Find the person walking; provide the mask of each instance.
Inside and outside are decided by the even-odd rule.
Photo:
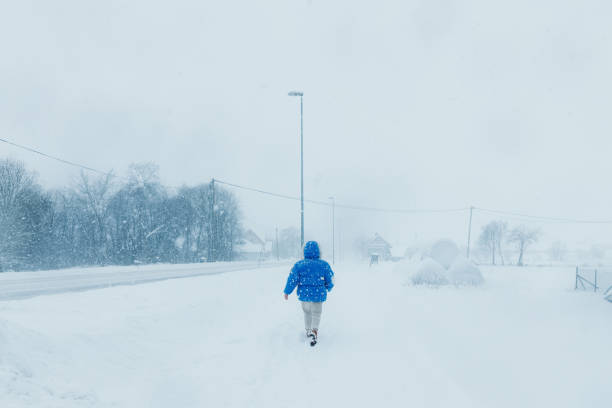
[[[322,311],[322,304],[327,300],[327,294],[334,287],[333,278],[334,274],[329,264],[320,258],[320,250],[317,241],[308,241],[304,247],[304,259],[299,261],[293,266],[289,275],[287,281],[284,291],[284,297],[286,301],[297,285],[297,296],[301,303],[304,314],[305,329],[307,338],[311,339],[311,346],[314,346],[317,342],[319,327]]]

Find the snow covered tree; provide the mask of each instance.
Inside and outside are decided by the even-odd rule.
[[[508,240],[516,244],[519,254],[517,265],[523,266],[523,259],[525,251],[529,245],[535,243],[539,238],[541,232],[537,229],[531,229],[523,225],[521,225],[512,229],[509,234]]]
[[[491,255],[491,262],[494,266],[496,263],[496,253],[499,255],[502,265],[504,264],[502,245],[505,239],[507,230],[507,223],[503,221],[492,221],[483,227],[479,239],[480,246],[486,250]]]
[[[50,198],[34,181],[34,175],[26,170],[25,166],[20,162],[6,159],[0,161],[0,271],[4,270],[32,268],[42,268],[45,264],[46,260],[44,255],[48,253],[50,240],[50,225],[53,213],[53,206]]]
[[[88,251],[86,246],[87,242],[83,239],[81,223],[83,218],[80,213],[82,212],[82,203],[72,191],[57,191],[51,196],[54,203],[54,212],[51,229],[53,250],[48,259],[49,267],[66,267],[78,265],[85,265],[89,264],[87,257]]]
[[[215,260],[220,261],[230,261],[234,259],[235,244],[238,242],[241,236],[241,229],[239,221],[240,217],[237,201],[234,195],[226,190],[215,187],[217,190],[215,196],[215,203],[213,216],[214,230],[214,236]]]
[[[165,260],[169,262],[193,262],[197,261],[197,257],[193,255],[194,251],[193,238],[193,231],[196,226],[196,212],[190,201],[185,194],[180,193],[176,196],[165,199],[163,212],[165,218],[164,229],[161,233],[165,235],[164,246],[161,250],[164,254]]]
[[[84,265],[124,264],[162,262],[198,262],[206,259],[230,261],[235,258],[235,249],[242,236],[240,206],[232,192],[215,186],[214,207],[210,183],[182,189],[174,196],[160,183],[157,165],[150,163],[131,165],[126,183],[113,182],[113,176],[91,177],[83,173],[74,188],[48,193],[34,182],[34,177],[22,163],[4,159],[0,163],[0,271],[64,267]]]
[[[111,229],[113,241],[113,251],[116,261],[123,264],[159,262],[159,254],[156,250],[162,238],[159,234],[163,227],[162,203],[166,196],[166,192],[159,180],[157,167],[149,162],[144,164],[135,164],[130,166],[128,182],[110,199],[109,208],[110,216],[112,220]]]
[[[491,259],[491,264],[495,265],[496,242],[496,238],[495,236],[496,232],[492,224],[490,223],[482,227],[481,233],[479,237],[479,244],[483,249],[487,250],[490,255]]]
[[[27,232],[23,227],[20,217],[20,204],[26,191],[33,187],[33,178],[31,174],[26,171],[25,167],[22,163],[6,159],[0,162],[0,271],[14,268],[19,258],[19,249],[22,243],[30,237]]]
[[[497,221],[497,249],[500,259],[502,265],[506,264],[505,263],[504,257],[503,244],[507,238],[508,230],[508,226],[507,222],[501,221]]]
[[[180,190],[179,195],[185,199],[190,205],[193,212],[191,221],[188,228],[178,242],[183,249],[184,255],[193,261],[199,261],[207,259],[211,228],[209,227],[211,218],[210,215],[210,202],[211,198],[209,184],[202,184],[194,187],[185,187]]]
[[[112,194],[113,182],[112,184],[113,176],[109,174],[92,180],[88,175],[82,172],[81,177],[77,186],[75,196],[78,201],[80,211],[79,212],[81,219],[79,224],[82,230],[82,237],[86,242],[86,257],[89,263],[100,265],[107,263],[108,259],[108,254],[111,244],[107,230],[109,223],[109,204]]]

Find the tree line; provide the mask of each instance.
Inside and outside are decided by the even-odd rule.
[[[174,192],[160,183],[158,166],[151,163],[131,165],[126,179],[119,179],[111,174],[93,177],[83,173],[73,187],[62,190],[46,191],[36,181],[35,175],[20,162],[4,158],[0,163],[0,271],[63,268],[71,266],[150,263],[165,262],[172,263],[214,261],[230,261],[235,259],[242,234],[240,208],[233,193],[207,182],[194,187],[183,187]]]
[[[504,247],[506,243],[514,246],[518,254],[516,265],[523,266],[524,262],[524,255],[529,246],[538,241],[541,235],[541,230],[530,228],[524,225],[519,225],[509,230],[508,222],[497,220],[490,222],[482,227],[478,242],[483,250],[488,253],[492,264],[494,265],[498,262],[504,265],[506,261],[504,258]]]

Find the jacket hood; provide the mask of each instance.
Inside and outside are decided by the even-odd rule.
[[[320,250],[317,242],[315,241],[309,241],[305,244],[304,249],[304,258],[307,259],[319,259],[320,257]]]

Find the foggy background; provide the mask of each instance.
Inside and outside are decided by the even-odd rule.
[[[609,187],[612,117],[609,113],[612,91],[611,5],[603,1],[399,1],[372,2],[274,1],[253,2],[147,1],[87,2],[59,0],[51,3],[39,1],[3,2],[0,25],[0,137],[103,171],[124,175],[132,162],[156,162],[164,185],[177,186],[209,182],[211,178],[299,197],[299,99],[287,96],[288,90],[304,90],[305,198],[323,201],[334,195],[338,204],[405,209],[436,209],[478,207],[542,216],[609,221],[612,196]],[[378,232],[393,245],[410,245],[447,237],[465,246],[469,212],[404,215],[336,209],[337,250],[347,252],[357,238]],[[472,238],[473,245],[483,224],[495,219],[542,228],[541,248],[559,239],[571,246],[611,245],[611,224],[543,223],[475,211]],[[231,189],[239,199],[245,226],[264,236],[273,234],[276,227],[299,226],[299,202]],[[22,160],[46,189],[74,185],[80,170],[0,143],[0,156]],[[331,235],[331,208],[306,204],[306,239],[319,239],[329,257]]]

